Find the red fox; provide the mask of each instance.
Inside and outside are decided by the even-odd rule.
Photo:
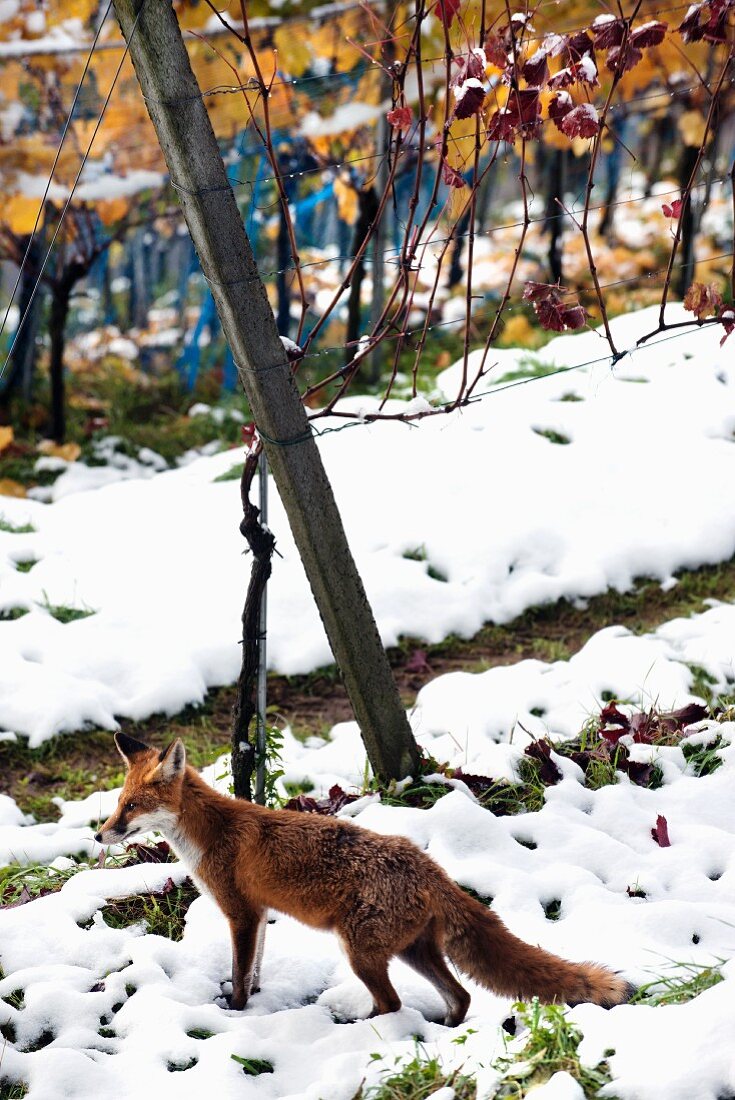
[[[117,808],[94,838],[104,844],[122,842],[143,831],[159,830],[186,865],[200,890],[212,896],[230,923],[233,960],[231,1008],[242,1010],[257,987],[265,918],[270,907],[312,926],[337,933],[354,971],[373,995],[373,1015],[397,1011],[402,1003],[388,976],[389,960],[398,957],[434,984],[446,1005],[445,1023],[455,1027],[464,1020],[471,998],[447,966],[445,956],[479,983],[501,995],[572,1004],[588,1001],[607,1007],[627,1002],[635,987],[600,965],[571,963],[514,937],[496,914],[463,892],[430,857],[404,837],[379,835],[342,819],[263,807],[216,793],[186,762],[185,746],[178,738],[161,752],[119,732],[115,741],[128,769]]]

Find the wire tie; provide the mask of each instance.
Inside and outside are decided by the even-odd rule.
[[[297,445],[307,441],[313,438],[313,432],[310,426],[303,432],[297,435],[284,440],[280,440],[273,438],[268,435],[260,428],[256,426],[258,434],[265,441],[275,446],[284,447]]]
[[[176,190],[191,196],[198,196],[207,193],[231,191],[231,186],[229,182],[223,185],[192,190],[185,187],[169,177],[169,184]]]

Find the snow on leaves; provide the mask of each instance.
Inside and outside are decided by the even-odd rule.
[[[518,135],[524,138],[538,138],[540,127],[540,97],[538,89],[529,89],[512,90],[506,107],[495,112],[491,117],[488,129],[488,138],[492,140],[513,142]]]
[[[594,137],[599,131],[599,120],[595,107],[589,103],[582,103],[565,114],[557,124],[560,130],[571,138],[579,137],[584,138]]]
[[[704,41],[714,44],[726,43],[727,39],[727,19],[730,12],[735,6],[735,0],[709,0],[709,2],[704,2],[691,5],[677,31],[687,43]]]
[[[466,119],[479,113],[483,106],[486,92],[484,83],[487,60],[484,50],[475,48],[463,57],[455,57],[454,61],[458,68],[450,83],[455,99],[454,116],[459,119]]]
[[[557,284],[547,284],[531,281],[527,281],[524,287],[523,299],[532,303],[535,312],[543,328],[557,332],[580,329],[584,326],[586,319],[584,308],[577,302],[564,301],[569,292]]]

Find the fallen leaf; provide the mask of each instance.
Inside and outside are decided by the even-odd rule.
[[[651,829],[651,833],[652,837],[660,847],[667,847],[671,846],[668,830],[667,820],[664,816],[659,814],[657,817],[655,827]]]
[[[4,451],[14,440],[14,432],[12,426],[0,426],[0,452]]]

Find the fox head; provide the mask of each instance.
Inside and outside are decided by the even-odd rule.
[[[186,767],[186,753],[182,740],[176,739],[164,750],[159,751],[123,733],[115,733],[116,745],[127,766],[126,779],[115,811],[104,823],[95,837],[96,842],[103,844],[120,843],[142,832],[154,830],[169,831],[175,824],[180,808],[183,779]]]

